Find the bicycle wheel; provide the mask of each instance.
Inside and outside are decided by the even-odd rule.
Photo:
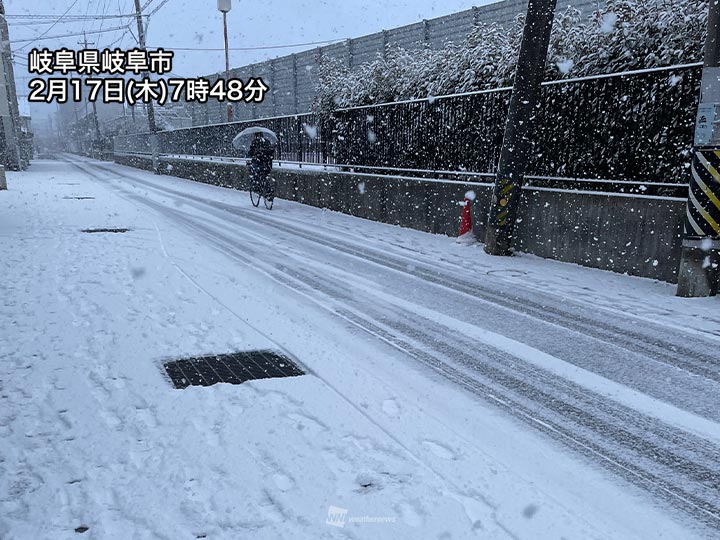
[[[264,201],[266,209],[271,210],[273,206],[275,190],[275,179],[268,177],[265,182],[264,197]]]
[[[253,190],[258,188],[251,187],[250,192],[250,198],[253,205],[253,206],[258,207],[260,202],[261,196],[259,192]]]
[[[254,207],[258,207],[263,191],[262,181],[261,183],[259,173],[257,166],[251,162],[248,166],[248,188],[251,201]]]

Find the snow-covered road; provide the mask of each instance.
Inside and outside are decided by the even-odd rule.
[[[474,538],[710,538],[720,525],[720,301],[675,299],[671,285],[522,256],[506,259],[488,258],[479,246],[461,246],[448,239],[282,201],[271,212],[251,207],[248,194],[70,156],[64,162],[36,162],[29,173],[10,175],[10,192],[0,194],[0,324],[0,538],[64,538],[82,525],[99,538]],[[306,377],[173,391],[158,367],[162,359],[250,348],[274,348],[293,356],[310,372]],[[330,505],[348,510],[344,528],[326,522]],[[86,227],[127,227],[126,234],[86,235],[78,231]]]

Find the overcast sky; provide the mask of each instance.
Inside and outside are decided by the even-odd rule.
[[[262,47],[358,37],[367,34],[468,9],[474,5],[484,5],[497,0],[367,0],[233,0],[233,9],[228,15],[230,47]],[[223,48],[222,15],[217,10],[216,0],[169,0],[150,20],[147,41],[149,47],[170,47]],[[102,49],[111,45],[129,48],[135,46],[136,25],[132,19],[116,19],[75,22],[62,21],[52,28],[48,25],[28,24],[28,20],[9,19],[10,39],[14,41],[40,37],[44,32],[46,37],[112,28],[132,23],[132,33],[122,30],[88,36],[88,40]],[[134,12],[134,0],[5,0],[6,14],[62,15],[69,8],[68,15],[110,15]],[[173,72],[185,76],[194,76],[224,70],[224,53],[220,51],[176,51]],[[270,49],[250,51],[231,51],[231,66],[235,67],[312,48],[304,46],[296,48]],[[14,52],[19,51],[25,61],[27,52],[31,47],[66,48],[83,48],[76,43],[83,38],[75,36],[58,39],[42,39],[33,44],[17,43],[12,46]],[[27,94],[28,73],[24,66],[16,64],[18,94]],[[146,12],[150,12],[165,0],[151,0]],[[34,105],[31,113],[47,116],[49,108],[37,109]],[[29,111],[26,99],[21,97],[21,109],[26,115]],[[142,6],[149,0],[141,0]]]

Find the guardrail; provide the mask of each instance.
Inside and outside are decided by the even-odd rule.
[[[687,198],[688,183],[667,183],[598,179],[552,177],[531,175],[526,178],[523,190],[560,191],[577,191],[589,194],[612,194],[683,201]],[[322,172],[343,175],[393,178],[398,180],[407,181],[470,185],[481,187],[493,187],[494,175],[487,173],[482,173],[370,167],[342,164],[323,164],[275,159],[273,167],[277,169],[295,169],[303,171]],[[160,162],[205,162],[212,164],[234,166],[245,166],[249,160],[242,157],[176,154],[159,154]],[[127,152],[117,152],[116,156],[152,160],[151,153]]]

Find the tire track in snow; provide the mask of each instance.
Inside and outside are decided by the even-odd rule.
[[[277,281],[295,291],[303,287],[323,309],[329,310],[357,327],[407,354],[463,387],[508,411],[516,417],[602,463],[629,480],[662,497],[711,527],[720,527],[720,489],[717,446],[615,404],[580,387],[574,388],[566,381],[557,381],[549,374],[533,370],[511,355],[487,348],[474,355],[463,351],[478,349],[478,343],[455,338],[452,344],[445,339],[446,331],[430,333],[418,330],[438,325],[405,309],[390,313],[374,309],[377,303],[367,302],[344,309],[338,308],[338,296],[346,303],[353,300],[347,293],[347,281],[330,281],[327,274],[319,275],[278,263],[272,264],[245,256],[239,251],[246,247],[237,239],[242,236],[246,242],[257,242],[259,238],[253,231],[233,229],[233,237],[215,227],[206,225],[201,218],[134,196],[134,200],[152,207],[177,223],[195,232],[230,256],[252,266],[264,266],[263,271]],[[333,243],[330,248],[410,274],[397,260],[371,250],[358,250],[351,246],[338,247]],[[439,273],[424,268],[418,278],[471,294],[477,286],[460,280],[447,280]],[[321,238],[304,238],[304,233],[261,218],[267,225],[321,245],[328,241]],[[257,227],[257,214],[252,213],[252,224]],[[233,213],[245,211],[235,207]],[[596,321],[579,321],[586,324]],[[157,187],[147,186],[161,192]]]
[[[196,197],[180,191],[156,185],[126,173],[99,167],[104,171],[132,180],[163,195],[172,194],[188,200],[190,205],[202,210],[207,208],[224,211],[256,227],[259,221],[286,234],[292,235],[333,250],[342,252],[416,278],[461,292],[524,316],[556,325],[626,350],[720,383],[720,361],[704,351],[713,350],[716,345],[706,341],[704,347],[689,348],[691,341],[679,331],[669,332],[667,327],[634,329],[629,324],[615,325],[591,316],[593,312],[588,308],[580,307],[571,315],[567,310],[552,306],[559,298],[541,294],[532,289],[532,294],[540,297],[538,301],[513,293],[488,287],[486,275],[482,280],[471,280],[450,275],[445,268],[435,268],[425,259],[402,255],[391,255],[387,252],[365,246],[361,247],[335,235],[327,235],[316,229],[308,229],[305,223],[289,218],[281,220],[242,207]],[[281,221],[295,221],[295,226],[291,227]],[[412,261],[413,268],[408,268],[407,261]],[[498,287],[499,283],[495,280],[491,286]],[[561,303],[567,303],[569,299],[563,298]],[[667,339],[672,335],[674,341]],[[457,270],[468,271],[461,267]]]
[[[481,517],[487,533],[493,537],[517,538],[517,536],[495,517],[496,507],[479,492],[475,491],[469,492],[442,475],[429,463],[414,452],[396,436],[379,423],[359,406],[350,400],[330,381],[309,369],[299,361],[309,374],[317,376],[321,380],[344,401],[397,444],[414,461],[425,469],[443,485],[443,493],[460,503],[471,521],[475,521]],[[218,241],[215,233],[194,222],[178,219],[183,213],[152,202],[121,189],[123,198],[149,207],[215,246],[222,252],[252,269],[258,270],[258,260],[247,257],[247,249],[227,251],[227,247]],[[170,259],[174,266],[199,289],[212,298],[240,320],[271,342],[276,344],[280,350],[292,358],[298,358],[283,345],[236,313],[221,300],[206,289]],[[283,276],[270,270],[259,270],[264,275],[284,286],[288,286]],[[162,248],[166,257],[170,257],[163,244]],[[317,302],[311,297],[306,297],[312,301]],[[80,167],[83,172],[89,172]]]

